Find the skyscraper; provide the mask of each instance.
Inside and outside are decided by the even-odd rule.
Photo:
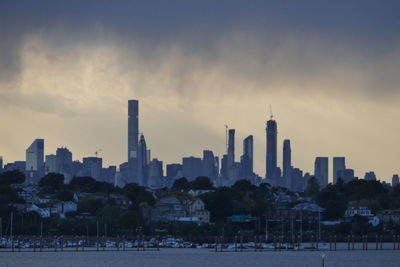
[[[163,175],[163,162],[158,160],[159,159],[154,158],[149,164],[149,168],[148,179],[147,184],[143,185],[146,186],[154,188],[158,188],[163,186],[163,179],[162,181]]]
[[[45,173],[55,173],[57,172],[56,155],[52,154],[45,156]]]
[[[235,129],[229,129],[228,142],[228,166],[232,166],[234,164],[235,160]]]
[[[138,147],[138,170],[137,179],[139,183],[139,185],[146,185],[148,176],[147,177],[148,172],[147,155],[147,147],[145,139],[143,133],[140,137],[140,139]]]
[[[83,170],[85,176],[88,176],[93,178],[98,181],[101,181],[102,162],[102,158],[96,157],[85,157],[84,159],[83,157],[83,162],[82,166]]]
[[[328,182],[328,157],[318,157],[315,159],[315,163],[314,174],[316,178],[319,183],[320,187],[320,189],[322,189],[327,186]]]
[[[250,135],[244,139],[243,142],[243,154],[241,158],[242,175],[246,178],[247,177],[248,178],[253,175],[253,149],[254,151],[253,144],[253,137],[254,136]]]
[[[193,157],[185,157],[182,159],[182,163],[183,175],[188,181],[192,181],[199,176],[201,176],[202,172],[202,160],[201,158]]]
[[[352,169],[345,169],[341,171],[338,171],[338,179],[340,178],[345,182],[343,183],[348,183],[355,179],[357,179],[354,174],[354,170]]]
[[[170,184],[170,186],[172,185],[174,180],[177,179],[181,178],[183,175],[182,168],[182,164],[168,164],[166,167],[167,176],[167,180]]]
[[[57,172],[64,174],[66,176],[71,176],[72,174],[72,161],[73,163],[72,157],[72,153],[69,149],[65,147],[60,147],[62,148],[57,148],[56,153],[56,168]]]
[[[271,179],[273,178],[275,170],[277,166],[277,125],[276,121],[272,119],[271,115],[271,119],[267,121],[266,134],[267,143],[266,146],[266,178]]]
[[[139,120],[138,116],[139,108],[139,104],[138,100],[129,100],[128,103],[128,178],[128,182],[132,183],[133,182],[138,183],[137,179],[138,159],[137,160],[138,154],[138,149],[139,127]]]
[[[29,171],[38,171],[43,167],[44,161],[44,139],[36,139],[28,148],[26,151],[26,170]]]
[[[287,179],[290,174],[291,170],[291,148],[290,141],[289,139],[285,139],[283,145],[283,177]]]
[[[399,185],[399,175],[393,175],[392,180],[392,185],[391,183],[392,187],[398,186],[396,185]]]
[[[367,171],[364,177],[364,180],[368,180],[369,181],[373,180],[377,180],[376,177],[375,173],[372,171],[368,172]]]
[[[346,169],[345,158],[346,157],[334,157],[333,160],[333,184],[336,184],[337,182],[338,177],[338,173],[344,171]]]
[[[213,152],[210,150],[205,150],[203,151],[202,168],[202,175],[208,177],[213,182],[215,181],[218,175],[218,171],[215,165],[215,158]]]
[[[36,139],[28,148],[26,151],[26,171],[29,173],[28,178],[28,183],[37,183],[39,178],[41,178],[44,174],[44,139]]]

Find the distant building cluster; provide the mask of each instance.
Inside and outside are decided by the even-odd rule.
[[[235,155],[235,129],[229,129],[226,125],[226,153],[220,158],[210,150],[203,150],[203,157],[183,157],[180,163],[167,164],[165,169],[162,161],[156,158],[151,158],[151,152],[147,145],[144,134],[140,132],[139,123],[139,100],[128,100],[128,134],[127,161],[117,166],[103,167],[102,157],[98,157],[98,150],[93,157],[84,157],[82,161],[74,160],[72,152],[67,147],[59,147],[54,154],[44,155],[45,139],[37,139],[27,148],[25,161],[17,161],[3,165],[3,158],[0,156],[0,171],[19,170],[26,174],[26,184],[37,184],[41,177],[48,173],[60,173],[64,175],[66,184],[74,177],[90,176],[98,181],[103,181],[121,187],[129,183],[136,183],[147,188],[154,189],[165,187],[171,187],[175,180],[184,177],[190,182],[201,176],[209,177],[214,186],[230,186],[239,180],[245,179],[256,185],[263,183],[268,183],[276,187],[284,187],[294,192],[300,192],[304,191],[310,178],[314,176],[318,182],[321,189],[325,187],[331,182],[335,184],[341,179],[346,183],[359,178],[354,175],[354,170],[347,167],[345,157],[333,157],[332,162],[332,171],[329,173],[329,158],[321,156],[315,158],[314,174],[306,173],[292,165],[292,153],[291,142],[288,138],[283,141],[283,153],[282,168],[278,166],[278,152],[277,148],[278,132],[278,126],[272,115],[266,123],[266,138],[265,177],[260,176],[253,171],[254,154],[254,140],[252,135],[247,136],[243,141],[242,155],[236,160]],[[366,173],[364,179],[369,180],[377,180],[375,173],[371,171]],[[399,175],[394,175],[392,179],[392,186],[399,185]]]

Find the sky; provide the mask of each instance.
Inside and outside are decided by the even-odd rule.
[[[270,116],[269,104],[278,125],[278,165],[282,160],[282,145],[284,138],[292,141],[292,165],[312,174],[315,156],[346,156],[346,167],[355,169],[355,174],[362,178],[367,171],[375,171],[378,179],[390,181],[393,174],[400,173],[399,151],[400,115],[400,1],[359,0],[251,1],[224,0],[216,1],[161,1],[51,0],[36,1],[2,0],[0,6],[0,152],[5,162],[24,160],[26,148],[37,138],[45,138],[45,154],[52,154],[60,146],[68,146],[76,160],[93,155],[99,148],[105,165],[118,165],[127,159],[127,101],[134,98],[140,101],[140,130],[145,136],[152,155],[165,163],[180,162],[183,156],[201,156],[204,149],[210,149],[220,157],[225,151],[225,124],[236,130],[236,161],[242,153],[242,140],[250,134],[255,137],[255,172],[265,176],[265,125]],[[330,160],[330,176],[332,176],[332,160]]]

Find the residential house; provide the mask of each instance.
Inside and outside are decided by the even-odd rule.
[[[199,219],[199,223],[203,224],[205,223],[209,223],[210,221],[210,213],[209,211],[205,209],[205,205],[203,201],[201,199],[197,198],[196,199],[188,201],[186,206],[187,208],[187,212],[190,217],[196,217]]]
[[[357,215],[359,216],[366,217],[371,217],[375,216],[371,213],[371,210],[364,206],[354,206],[350,207],[346,210],[344,218],[345,217],[353,217]]]
[[[186,212],[184,209],[182,204],[177,198],[173,197],[166,197],[158,200],[155,204],[153,209],[152,210],[152,214],[151,219],[155,221],[172,221],[176,220],[181,217],[186,217]]]

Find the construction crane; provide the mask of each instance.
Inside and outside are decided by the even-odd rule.
[[[99,149],[95,151],[95,157],[97,158],[99,153],[103,150],[101,149]]]

